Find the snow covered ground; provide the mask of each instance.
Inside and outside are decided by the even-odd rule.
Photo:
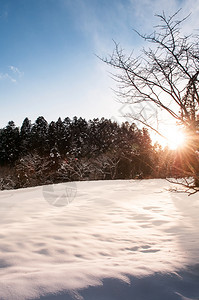
[[[173,193],[168,190],[170,184],[164,180],[144,180],[140,181],[111,181],[81,182],[23,189],[14,191],[0,191],[0,198],[0,299],[7,300],[39,299],[46,300],[62,299],[97,300],[188,300],[199,299],[199,193],[189,197],[185,194]]]

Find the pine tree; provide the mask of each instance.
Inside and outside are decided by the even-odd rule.
[[[20,147],[19,129],[16,127],[14,122],[13,121],[9,121],[7,126],[0,131],[0,162],[4,164],[5,163],[12,163],[19,157]]]
[[[23,122],[20,131],[20,145],[21,143],[20,151],[20,155],[24,155],[28,153],[31,149],[31,127],[32,129],[31,121],[26,117]]]
[[[43,155],[48,152],[49,148],[48,133],[48,124],[46,120],[45,120],[43,116],[39,116],[33,125],[31,130],[32,148],[32,149],[36,150],[39,154]]]

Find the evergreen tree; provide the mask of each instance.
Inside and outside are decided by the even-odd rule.
[[[48,124],[46,120],[45,120],[43,116],[39,116],[33,125],[31,131],[32,149],[36,150],[39,154],[43,155],[48,152],[49,148],[48,133]]]
[[[20,146],[21,144],[20,151],[20,155],[24,155],[28,153],[31,149],[31,127],[32,129],[31,121],[26,117],[23,122],[20,131]]]
[[[48,132],[47,137],[48,135],[49,150],[49,154],[51,150],[54,147],[57,142],[57,129],[56,122],[52,121],[52,123],[51,121],[48,127]]]
[[[1,164],[8,163],[12,163],[19,157],[20,147],[19,129],[16,127],[14,122],[13,121],[9,121],[7,126],[0,131],[0,160]]]

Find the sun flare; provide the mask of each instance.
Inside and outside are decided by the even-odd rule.
[[[162,135],[166,138],[158,137],[156,135],[156,141],[163,147],[167,147],[172,150],[176,150],[185,146],[186,142],[186,136],[184,132],[176,126],[175,125],[173,126],[168,128],[164,130],[163,129]]]
[[[184,132],[175,127],[174,126],[171,130],[170,129],[166,135],[168,148],[169,147],[171,150],[175,150],[184,146],[185,144],[185,136]]]

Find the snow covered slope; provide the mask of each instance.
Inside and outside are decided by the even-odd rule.
[[[163,180],[144,180],[140,181],[110,181],[82,182],[24,189],[13,191],[0,191],[0,198],[0,299],[7,300],[39,299],[52,300],[56,299],[103,300],[174,300],[199,299],[199,195],[188,196],[180,193],[173,193],[168,190],[170,184]]]

